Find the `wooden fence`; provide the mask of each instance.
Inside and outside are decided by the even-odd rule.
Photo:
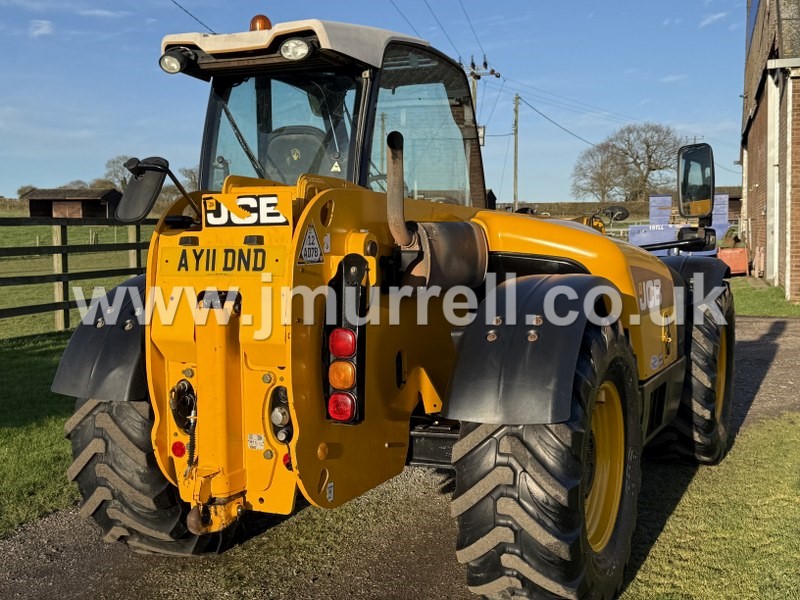
[[[52,245],[34,246],[0,247],[0,259],[14,257],[53,256],[53,273],[44,274],[13,276],[0,276],[0,288],[37,284],[53,284],[54,301],[50,303],[0,308],[0,319],[51,312],[55,315],[55,330],[70,329],[70,310],[77,308],[79,303],[69,298],[69,286],[71,282],[110,277],[120,277],[137,275],[145,272],[140,251],[148,249],[149,241],[142,241],[141,225],[127,226],[128,242],[68,245],[68,228],[79,226],[112,226],[117,224],[104,219],[19,218],[0,218],[0,232],[7,227],[51,226],[52,230]],[[128,268],[111,268],[74,272],[70,271],[70,255],[76,254],[117,252],[128,251]],[[142,225],[154,225],[157,220],[145,220]]]

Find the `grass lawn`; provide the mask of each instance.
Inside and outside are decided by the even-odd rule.
[[[0,247],[31,247],[31,256],[0,258],[0,278],[30,275],[53,274],[53,256],[36,256],[36,245],[52,245],[52,227],[46,226],[0,227]],[[5,287],[0,298],[0,308],[7,308],[50,303],[54,301],[54,284],[35,284]],[[53,331],[55,322],[54,313],[42,313],[0,320],[0,339],[5,339]],[[74,254],[69,255],[69,272],[81,272],[108,269],[129,268],[129,251]],[[93,236],[99,244],[128,242],[128,227],[118,226],[70,226],[67,231],[69,244],[88,244]],[[84,298],[91,299],[94,287],[103,287],[108,291],[126,278],[115,277],[76,281],[71,284],[69,299],[75,300],[74,288],[81,288]],[[154,226],[149,225],[142,228],[142,240],[148,240]],[[79,322],[80,316],[78,310],[72,310],[71,321],[73,327]],[[143,265],[146,260],[147,251],[141,251]]]
[[[705,600],[750,598],[782,600],[799,597],[800,566],[800,452],[794,451],[800,443],[800,414],[791,414],[780,418],[756,423],[740,433],[729,455],[719,466],[698,468],[645,462],[638,529],[634,536],[633,565],[639,569],[622,600]]]
[[[784,290],[779,287],[768,286],[763,280],[751,278],[739,277],[731,279],[731,287],[734,294],[736,314],[747,316],[774,317],[800,317],[800,304],[787,301],[784,295]]]
[[[66,480],[65,472],[70,462],[69,442],[64,437],[63,426],[72,411],[73,403],[68,399],[51,393],[49,389],[61,355],[69,337],[69,334],[50,334],[10,340],[0,340],[0,366],[3,392],[0,396],[0,521],[0,535],[8,532],[17,525],[58,509],[73,505],[78,497],[77,488]]]

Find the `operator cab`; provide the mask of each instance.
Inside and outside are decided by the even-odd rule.
[[[301,175],[308,174],[345,179],[374,191],[385,192],[387,168],[386,139],[389,132],[398,131],[405,137],[405,186],[408,197],[485,208],[486,198],[479,142],[469,86],[463,68],[419,39],[374,28],[311,20],[271,25],[266,17],[255,17],[248,32],[225,35],[191,33],[168,36],[163,40],[161,66],[168,73],[183,73],[212,82],[201,161],[201,189],[221,191],[225,178],[231,175],[251,177],[286,185],[295,185]]]

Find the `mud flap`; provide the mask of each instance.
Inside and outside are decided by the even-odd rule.
[[[459,337],[456,363],[452,372],[441,415],[450,419],[488,424],[542,424],[564,422],[570,418],[572,389],[576,365],[587,320],[583,301],[600,286],[616,289],[611,282],[603,278],[584,274],[534,275],[505,281],[498,286],[494,298],[489,297],[480,305],[476,318]],[[548,321],[554,307],[557,318]]]
[[[147,394],[147,383],[144,365],[144,340],[143,315],[145,299],[145,276],[135,277],[110,291],[104,298],[90,307],[91,323],[85,324],[89,317],[84,318],[73,334],[62,358],[51,388],[53,392],[73,397],[112,401],[132,401],[144,399]]]

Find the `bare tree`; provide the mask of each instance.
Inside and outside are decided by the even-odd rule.
[[[184,187],[190,192],[200,190],[199,181],[199,164],[192,168],[180,168],[179,172],[184,181],[183,182]]]
[[[84,189],[89,187],[89,185],[86,181],[82,180],[73,180],[69,182],[58,187],[64,189]]]
[[[624,187],[626,200],[646,200],[652,190],[665,184],[675,177],[678,150],[681,144],[680,138],[675,130],[668,126],[654,123],[629,124],[621,128],[607,140],[625,169]]]
[[[603,201],[625,201],[645,200],[652,191],[670,184],[675,176],[676,157],[681,141],[675,130],[668,126],[654,123],[642,123],[624,126],[598,145],[588,149],[580,155],[573,171],[573,192],[576,197],[593,198]]]
[[[572,177],[572,191],[575,198],[592,199],[602,202],[618,201],[623,195],[621,187],[624,180],[624,168],[622,162],[608,143],[605,142],[599,145],[590,147],[581,153],[574,167]]]
[[[115,188],[116,184],[112,181],[106,178],[95,178],[89,182],[88,186],[92,189],[104,189]]]
[[[17,198],[22,198],[24,195],[33,190],[36,189],[34,185],[24,185],[17,189]]]
[[[123,154],[110,159],[106,163],[106,168],[104,176],[105,179],[113,183],[114,186],[120,190],[125,190],[130,173],[124,166],[125,162],[132,158]]]

